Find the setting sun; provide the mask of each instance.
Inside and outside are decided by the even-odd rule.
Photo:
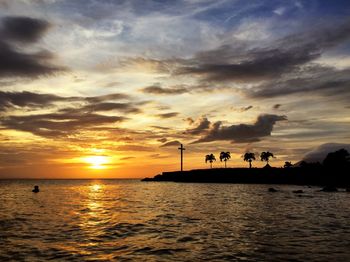
[[[108,162],[108,157],[104,156],[88,156],[90,157],[85,157],[84,160],[86,163],[90,164],[89,168],[94,169],[102,169],[106,168],[105,163],[106,165],[109,161]]]

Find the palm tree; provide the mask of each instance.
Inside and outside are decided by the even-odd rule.
[[[284,165],[284,168],[291,168],[293,166],[291,162],[290,161],[286,161]]]
[[[262,161],[266,161],[267,163],[266,167],[269,167],[269,159],[270,157],[274,157],[273,153],[266,151],[268,152],[262,152],[260,156],[261,160]]]
[[[244,161],[250,162],[249,163],[249,168],[253,167],[252,166],[252,164],[251,164],[254,159],[255,161],[255,154],[253,153],[248,152],[244,154]]]
[[[230,157],[231,159],[230,152],[221,152],[220,155],[220,159],[221,163],[223,160],[225,163],[225,169],[226,167],[226,163],[228,159],[229,161]]]
[[[212,154],[208,154],[210,155],[206,155],[205,158],[205,160],[206,164],[209,160],[210,164],[211,169],[212,167],[213,160],[214,161],[216,161],[216,159],[214,155]]]

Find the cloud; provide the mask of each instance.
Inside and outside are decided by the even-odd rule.
[[[180,113],[177,112],[172,112],[168,113],[159,114],[155,115],[157,116],[164,119],[175,117]]]
[[[160,126],[153,125],[151,126],[150,127],[161,130],[169,130],[172,128]]]
[[[164,147],[177,146],[181,144],[179,141],[175,140],[176,141],[170,141],[165,143],[160,146],[160,147]]]
[[[81,107],[75,108],[65,108],[59,111],[62,112],[74,114],[76,113],[95,112],[111,111],[115,110],[120,111],[126,113],[139,113],[142,111],[131,104],[129,103],[121,103],[101,102],[103,103],[89,104]]]
[[[300,70],[293,75],[256,86],[253,90],[246,91],[246,94],[251,97],[260,98],[266,98],[282,96],[301,93],[319,94],[325,96],[350,96],[350,70],[348,69],[339,70],[329,67],[312,66]]]
[[[110,101],[117,100],[126,99],[130,98],[130,96],[125,94],[117,93],[112,93],[110,94],[105,95],[90,97],[86,97],[85,100],[91,103],[96,103],[106,101]]]
[[[1,37],[10,40],[18,41],[24,43],[24,44],[29,43],[33,43],[39,40],[50,27],[50,23],[44,20],[29,17],[13,16],[11,17],[4,17],[1,22],[0,29],[0,33]]]
[[[51,75],[62,71],[67,70],[64,67],[56,66],[50,63],[54,56],[48,51],[40,51],[28,53],[21,49],[16,43],[24,45],[32,44],[37,42],[49,28],[49,24],[47,21],[28,17],[6,17],[1,19],[0,24],[0,77],[34,77]]]
[[[15,130],[29,132],[35,135],[47,137],[52,137],[67,136],[73,133],[85,130],[86,128],[99,126],[112,123],[124,121],[126,117],[116,116],[108,116],[90,113],[82,114],[49,113],[51,114],[22,115],[24,116],[9,116],[1,118],[0,121],[1,125],[8,129],[13,129]]]
[[[274,42],[272,46],[262,46],[249,49],[239,46],[234,46],[224,45],[216,49],[207,51],[200,52],[196,56],[181,63],[174,72],[175,75],[191,75],[199,77],[202,81],[217,82],[233,81],[238,82],[254,82],[278,79],[280,77],[285,74],[298,69],[302,66],[320,57],[325,50],[344,42],[350,38],[350,20],[342,23],[334,23],[331,25],[319,25],[303,32],[288,36]]]
[[[106,95],[90,97],[82,97],[76,96],[68,97],[64,97],[51,94],[42,94],[24,91],[22,92],[6,92],[0,91],[0,112],[5,111],[9,114],[0,117],[0,122],[3,128],[29,132],[35,135],[46,137],[62,137],[83,131],[98,127],[102,127],[107,124],[111,124],[124,121],[127,118],[123,116],[111,116],[94,113],[115,110],[125,113],[138,113],[141,111],[131,102],[120,103],[118,102],[105,102],[128,98],[130,97],[119,93],[114,93]],[[26,115],[11,115],[11,110],[18,108],[26,108],[29,112],[34,109],[41,108],[46,109],[53,108],[55,112],[43,114],[33,114],[32,112]],[[70,107],[66,108],[67,103],[72,104],[70,103],[74,102],[75,107]]]
[[[244,112],[245,112],[253,108],[253,106],[251,105],[247,106],[238,108],[232,107],[230,108],[233,110],[241,113]]]
[[[167,138],[161,138],[157,139],[158,142],[165,143],[167,140]]]
[[[142,151],[149,152],[147,151],[152,151],[154,150],[150,147],[138,145],[134,145],[128,144],[130,145],[124,145],[118,146],[113,150],[120,151]]]
[[[19,92],[10,92],[0,91],[0,111],[8,110],[14,107],[42,108],[50,106],[57,102],[76,102],[85,103],[85,105],[81,106],[77,109],[78,108],[66,108],[61,111],[81,112],[94,111],[103,111],[118,110],[126,112],[139,112],[139,109],[135,108],[131,103],[117,103],[105,102],[108,101],[121,100],[129,98],[129,96],[122,94],[118,93],[114,93],[106,95],[90,97],[64,97],[51,94],[43,94],[25,91]]]
[[[50,94],[40,94],[26,91],[20,92],[6,92],[0,91],[0,111],[4,111],[15,106],[20,107],[42,107],[51,105],[54,102],[70,100],[70,98],[67,98],[54,95]]]
[[[327,144],[323,144],[307,153],[304,155],[303,160],[307,162],[321,162],[324,160],[328,153],[336,151],[343,148],[350,152],[350,144],[330,143],[325,143]]]
[[[200,134],[204,132],[209,128],[211,123],[210,122],[206,117],[202,117],[195,121],[194,120],[190,118],[187,119],[191,125],[194,125],[195,127],[188,129],[185,132],[186,134],[190,134],[195,135]]]
[[[260,141],[262,137],[270,136],[274,126],[276,122],[280,121],[287,120],[286,116],[273,115],[267,114],[263,114],[258,117],[254,124],[243,124],[227,126],[222,126],[222,123],[219,121],[211,124],[210,128],[206,134],[201,138],[192,143],[198,143],[215,141],[220,140],[230,140],[237,143],[253,142]]]
[[[173,95],[187,93],[188,91],[188,89],[184,87],[167,88],[163,88],[163,87],[156,85],[152,85],[154,86],[149,86],[142,89],[140,90],[144,93],[162,95]]]
[[[251,82],[277,78],[283,73],[291,70],[297,65],[303,64],[317,57],[316,55],[309,51],[305,50],[289,50],[269,49],[267,50],[253,50],[249,55],[247,52],[247,60],[235,63],[231,63],[223,58],[222,63],[218,64],[206,64],[198,63],[192,66],[185,66],[178,69],[176,73],[179,75],[187,74],[196,75],[202,77],[204,81],[208,81],[212,82],[217,81],[232,81]]]
[[[136,158],[137,157],[128,156],[130,157],[123,157],[119,159],[121,160],[128,160]]]

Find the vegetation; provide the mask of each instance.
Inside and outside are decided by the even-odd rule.
[[[189,182],[238,183],[277,184],[313,185],[324,186],[323,191],[335,191],[334,187],[345,187],[350,193],[350,154],[344,149],[342,149],[328,154],[322,163],[318,162],[310,163],[303,161],[297,164],[293,165],[289,161],[285,162],[284,168],[236,168],[214,169],[199,169],[184,171],[167,172],[157,175],[153,178],[147,178],[142,181],[166,181]],[[244,161],[250,162],[255,159],[254,154],[247,152],[244,156]],[[266,162],[274,155],[268,151],[263,153],[261,159]],[[212,153],[205,156],[205,162],[209,162],[211,167],[215,157]]]
[[[255,161],[255,154],[253,153],[248,152],[244,154],[244,161],[250,162],[249,163],[249,168],[253,167],[252,166],[252,164],[251,164],[254,159]]]
[[[220,159],[221,163],[223,160],[225,163],[225,169],[226,167],[226,163],[231,157],[230,152],[221,152],[220,155]]]
[[[334,152],[328,153],[328,154],[324,160],[323,163],[324,166],[329,167],[335,167],[342,168],[349,165],[350,160],[349,156],[350,156],[346,149],[341,149],[339,150]]]
[[[262,152],[260,156],[261,161],[263,161],[267,162],[266,167],[270,166],[269,165],[269,161],[270,157],[274,157],[273,153],[272,153],[268,151],[266,152]]]
[[[212,168],[212,165],[213,161],[216,161],[216,159],[214,155],[213,154],[209,154],[205,156],[205,160],[206,164],[208,161],[210,164],[210,168]]]
[[[284,168],[291,168],[293,166],[291,162],[287,161],[286,161],[284,165]]]

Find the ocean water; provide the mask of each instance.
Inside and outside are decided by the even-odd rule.
[[[350,193],[343,192],[333,193],[318,192],[318,187],[309,187],[274,185],[280,192],[272,193],[266,191],[270,185],[210,184],[140,182],[135,180],[16,180],[10,181],[2,180],[0,184],[0,261],[44,261],[48,260],[67,261],[268,261],[350,261]],[[36,194],[30,191],[37,183],[42,191]],[[291,192],[300,188],[306,192],[300,195]]]

